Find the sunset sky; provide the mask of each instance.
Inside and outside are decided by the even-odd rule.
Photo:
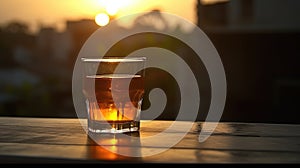
[[[196,0],[0,0],[0,26],[4,26],[7,22],[15,20],[24,22],[29,25],[32,31],[36,31],[40,25],[56,27],[59,30],[63,30],[64,26],[66,20],[74,20],[86,18],[93,20],[98,13],[105,12],[108,7],[113,12],[117,12],[114,16],[119,17],[139,12],[148,11],[154,9],[159,9],[164,12],[175,14],[184,18],[196,24]],[[108,1],[115,3],[107,4]]]

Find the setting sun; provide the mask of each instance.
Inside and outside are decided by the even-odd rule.
[[[99,0],[97,1],[96,1],[98,6],[102,6],[100,7],[104,9],[104,11],[100,13],[95,16],[95,22],[100,26],[104,26],[108,24],[110,20],[110,16],[114,16],[118,13],[121,8],[124,8],[132,3],[133,0]]]
[[[97,14],[95,18],[95,22],[100,26],[104,26],[108,24],[110,20],[109,16],[108,15],[104,13],[99,13],[101,14]]]

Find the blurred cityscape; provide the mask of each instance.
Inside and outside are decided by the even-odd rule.
[[[209,37],[218,51],[223,62],[226,73],[228,87],[227,100],[222,120],[227,121],[270,122],[277,122],[300,123],[297,114],[300,109],[297,105],[300,92],[300,74],[298,53],[300,34],[300,1],[290,0],[236,0],[222,1],[218,3],[206,4],[205,1],[197,0],[195,9],[187,9],[197,11],[198,25]],[[28,26],[20,21],[8,23],[0,26],[0,116],[17,116],[56,117],[76,117],[72,99],[72,74],[74,63],[82,46],[89,36],[100,27],[92,19],[72,20],[66,21],[66,29],[62,32],[58,32],[54,27],[41,27],[37,34],[28,34]],[[205,112],[199,116],[198,120],[205,120]],[[174,119],[174,116],[165,116],[159,119]]]
[[[13,22],[9,23],[5,26],[1,27],[0,36],[0,55],[0,86],[1,90],[0,101],[0,114],[12,116],[46,116],[75,117],[72,99],[71,86],[73,64],[82,45],[89,36],[99,27],[94,20],[83,19],[78,21],[66,21],[66,30],[63,32],[57,32],[53,27],[41,27],[39,32],[33,35],[28,33],[28,25],[18,22]]]

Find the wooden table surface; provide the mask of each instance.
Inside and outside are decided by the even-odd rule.
[[[202,122],[196,122],[180,121],[184,124],[194,124],[189,131],[178,143],[170,147],[166,146],[167,142],[172,142],[173,139],[162,137],[150,142],[137,144],[135,140],[155,136],[160,136],[159,134],[171,125],[174,121],[164,121],[158,120],[141,122],[141,129],[139,133],[128,137],[133,137],[136,139],[119,139],[110,135],[105,138],[102,145],[92,140],[85,132],[86,124],[85,119],[47,118],[0,117],[0,141],[1,145],[0,152],[0,163],[300,163],[300,125],[255,123],[239,123],[221,122],[207,140],[201,143],[199,142],[198,137],[203,124]],[[130,154],[143,154],[141,157],[125,156],[119,153],[124,151]],[[181,128],[174,128],[166,134],[180,134]],[[152,155],[151,152],[162,150],[162,152]],[[145,152],[149,154],[144,156]]]

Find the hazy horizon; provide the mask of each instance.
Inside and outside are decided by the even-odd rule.
[[[60,31],[64,30],[66,21],[71,20],[94,19],[97,14],[105,11],[103,4],[108,1],[102,0],[63,0],[65,1],[57,0],[38,0],[40,1],[32,0],[1,0],[0,11],[0,26],[3,26],[10,22],[15,21],[21,22],[27,24],[29,27],[30,32],[34,33],[38,31],[40,27],[53,27]],[[122,2],[122,4],[119,4],[119,8],[118,12],[115,16],[116,18],[136,13],[142,12],[149,11],[153,9],[160,9],[161,11],[166,12],[180,16],[196,24],[196,0],[189,0],[181,1],[167,0],[163,1],[153,0],[145,0],[141,1],[135,0],[115,0],[115,2]]]

